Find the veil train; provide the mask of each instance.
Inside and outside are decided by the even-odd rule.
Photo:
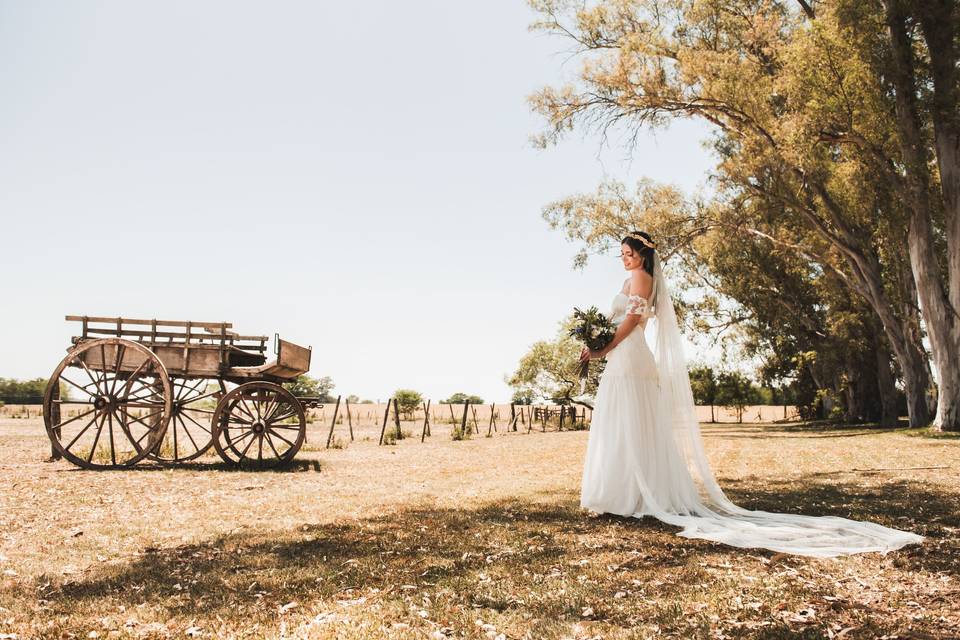
[[[653,310],[655,336],[653,352],[659,379],[659,391],[655,413],[654,435],[667,446],[659,449],[676,463],[661,465],[659,473],[668,473],[671,477],[659,479],[654,485],[670,487],[668,491],[651,490],[652,483],[638,477],[644,507],[633,516],[651,515],[669,524],[682,527],[681,536],[705,539],[745,548],[762,548],[799,555],[823,557],[874,551],[884,552],[924,541],[922,536],[872,523],[831,516],[809,516],[750,510],[738,506],[728,499],[715,479],[704,450],[679,329],[670,293],[662,271],[659,253],[654,253],[654,283],[649,303]]]

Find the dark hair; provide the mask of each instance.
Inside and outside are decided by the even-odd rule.
[[[621,240],[621,244],[625,244],[631,248],[634,252],[641,256],[643,260],[642,267],[647,273],[653,276],[655,249],[646,245],[634,236],[640,236],[644,238],[653,245],[653,239],[647,232],[641,231],[633,231]]]

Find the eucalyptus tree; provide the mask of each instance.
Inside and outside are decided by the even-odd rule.
[[[923,346],[917,297],[919,293],[927,326],[931,327],[927,297],[938,295],[932,279],[919,277],[921,258],[909,236],[917,197],[903,198],[904,170],[902,132],[893,114],[889,75],[881,72],[889,60],[868,36],[878,33],[877,20],[884,15],[874,7],[873,20],[851,21],[849,17],[861,3],[823,2],[798,8],[799,3],[753,0],[604,0],[588,5],[557,0],[532,1],[541,18],[533,27],[567,38],[585,60],[574,84],[542,89],[531,98],[533,108],[545,116],[549,126],[537,141],[550,145],[575,126],[605,131],[620,124],[633,133],[645,126],[660,126],[678,118],[700,118],[712,124],[716,131],[713,145],[718,154],[716,205],[668,212],[663,205],[601,197],[606,207],[595,207],[597,198],[575,198],[553,205],[551,214],[589,246],[604,238],[609,243],[615,224],[637,209],[655,211],[644,218],[650,227],[663,217],[661,240],[675,254],[706,231],[719,226],[767,239],[828,271],[869,305],[893,352],[903,380],[911,425],[928,424],[929,357]],[[960,429],[960,388],[950,380],[960,372],[930,335],[940,384],[938,423],[944,429]],[[949,335],[938,343],[953,344]]]

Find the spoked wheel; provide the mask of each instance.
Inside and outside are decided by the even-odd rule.
[[[212,416],[219,401],[226,393],[226,389],[222,381],[214,379],[189,379],[174,377],[171,382],[173,390],[173,406],[169,425],[160,444],[149,455],[150,459],[169,464],[190,461],[204,454],[213,446]]]
[[[306,423],[304,411],[299,401],[288,391],[281,386],[270,382],[248,382],[232,390],[223,397],[216,410],[213,421],[215,427],[214,446],[223,460],[243,468],[256,469],[274,468],[289,463],[301,447],[305,437]]]
[[[44,419],[47,432],[55,451],[77,466],[89,469],[113,469],[131,466],[148,455],[162,440],[172,412],[172,386],[164,365],[150,350],[138,343],[118,338],[84,341],[71,350],[51,376],[44,394]]]

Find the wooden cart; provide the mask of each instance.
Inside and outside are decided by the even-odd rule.
[[[164,463],[179,463],[195,459],[214,447],[224,461],[245,468],[268,468],[290,463],[304,442],[306,425],[305,408],[319,406],[319,398],[296,397],[281,384],[309,371],[312,350],[275,337],[275,359],[267,361],[267,336],[245,336],[232,331],[232,323],[149,320],[68,315],[65,319],[82,323],[82,330],[49,380],[44,397],[44,421],[55,455],[86,469],[111,469],[129,467],[145,458]]]

